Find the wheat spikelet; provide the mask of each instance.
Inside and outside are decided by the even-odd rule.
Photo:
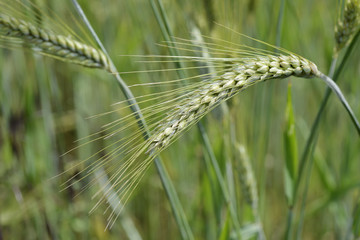
[[[20,40],[36,51],[62,60],[75,63],[86,67],[95,68],[103,68],[110,72],[109,61],[103,52],[88,45],[84,44],[69,37],[66,37],[62,35],[57,35],[47,30],[37,27],[29,22],[6,15],[2,14],[0,16],[0,32],[3,38],[9,38]],[[11,43],[12,39],[8,39],[9,43]]]
[[[344,11],[343,16],[343,18],[338,20],[337,24],[335,27],[335,42],[336,40],[335,52],[338,52],[348,44],[352,38],[358,28],[360,24],[360,1],[358,0],[347,0]]]

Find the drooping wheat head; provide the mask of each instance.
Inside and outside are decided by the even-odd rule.
[[[284,78],[291,76],[304,77],[308,78],[318,76],[319,72],[315,64],[301,57],[293,55],[282,55],[278,56],[274,55],[269,55],[243,59],[238,62],[234,62],[232,66],[223,74],[216,77],[199,88],[187,96],[185,100],[175,108],[157,129],[152,136],[152,141],[148,151],[152,154],[156,154],[164,148],[180,133],[186,128],[197,122],[207,113],[221,102],[226,100],[243,90],[259,82],[277,78],[277,79]]]

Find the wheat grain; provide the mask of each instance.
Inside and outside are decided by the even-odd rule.
[[[9,37],[19,39],[34,50],[38,51],[46,55],[49,55],[58,59],[82,65],[86,67],[95,68],[102,68],[110,71],[110,65],[108,59],[103,52],[95,48],[72,39],[72,38],[61,35],[57,35],[49,31],[36,26],[26,21],[2,14],[0,16],[0,30],[2,37]]]
[[[348,44],[354,35],[360,24],[360,1],[358,0],[348,0],[345,5],[344,13],[342,19],[339,19],[337,24],[335,27],[335,39],[336,43],[335,50],[336,54],[338,52]]]
[[[207,113],[221,102],[226,100],[248,87],[256,83],[276,78],[285,78],[290,76],[305,77],[313,77],[321,75],[315,64],[301,57],[293,55],[279,55],[281,56],[272,55],[243,59],[242,63],[234,63],[230,69],[221,75],[204,84],[201,88],[197,89],[193,92],[164,119],[163,123],[154,131],[148,152],[151,154],[156,154],[164,148],[180,133],[185,129],[198,121]]]

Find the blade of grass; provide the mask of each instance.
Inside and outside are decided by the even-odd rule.
[[[119,86],[126,98],[129,106],[134,113],[138,122],[139,127],[144,129],[143,135],[146,140],[149,136],[149,132],[145,121],[143,117],[139,107],[131,91],[121,77],[102,43],[95,32],[82,9],[77,0],[72,0],[73,3],[77,11],[99,46],[109,59],[110,63],[110,68],[114,75],[119,85]],[[183,239],[194,239],[192,234],[188,223],[181,204],[176,192],[170,179],[168,174],[159,157],[156,157],[154,161],[159,175],[165,191],[168,197],[172,210],[174,214],[175,220],[179,228],[181,235]]]

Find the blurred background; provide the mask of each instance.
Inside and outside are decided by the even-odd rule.
[[[103,212],[107,206],[102,206],[93,213],[88,214],[96,202],[90,199],[98,189],[94,187],[81,193],[82,184],[77,183],[62,191],[61,184],[82,170],[83,166],[64,171],[108,145],[108,140],[97,141],[64,154],[78,144],[76,140],[90,135],[118,116],[89,119],[89,117],[112,110],[111,104],[125,100],[114,78],[108,73],[62,62],[21,49],[0,49],[0,239],[182,239],[155,167],[150,168],[112,229],[105,231],[106,219]],[[216,109],[203,120],[213,151],[237,208],[237,215],[244,232],[243,239],[259,239],[262,232],[268,240],[284,238],[287,227],[288,206],[284,184],[284,169],[286,158],[284,140],[288,87],[290,82],[299,159],[326,89],[322,80],[290,78],[257,84],[231,99],[227,104]],[[191,39],[191,31],[196,27],[205,35],[234,41],[231,34],[226,34],[217,23],[225,25],[239,32],[272,44],[277,44],[316,63],[322,72],[327,73],[331,62],[334,44],[334,26],[343,4],[336,0],[322,0],[286,1],[280,34],[278,24],[281,0],[162,0],[174,36]],[[360,188],[360,141],[355,129],[340,102],[332,96],[321,120],[317,146],[313,151],[313,166],[305,172],[303,183],[308,182],[308,192],[303,194],[305,184],[301,185],[299,199],[295,209],[294,223],[303,222],[300,239],[352,239],[356,230],[354,222],[359,221]],[[161,155],[176,190],[195,239],[234,239],[228,208],[218,183],[212,181],[212,171],[205,170],[209,157],[205,151],[197,128],[193,127]],[[158,46],[164,39],[149,1],[143,0],[124,1],[114,0],[82,1],[81,5],[120,72],[148,70],[148,66],[127,55],[170,54],[167,50]],[[339,85],[354,110],[356,116],[360,118],[360,54],[360,46],[357,42],[339,79]],[[257,189],[256,211],[246,201],[246,191],[240,191],[239,173],[232,168],[241,154],[232,148],[230,134],[245,149]],[[51,8],[71,29],[74,25],[69,16],[73,15],[81,25],[70,1],[34,1],[38,6]],[[124,74],[123,78],[129,84],[158,81],[168,77],[170,73],[154,73]],[[141,95],[141,89],[136,88],[136,95]],[[154,69],[165,67],[155,64]],[[300,210],[302,203],[306,208]]]

